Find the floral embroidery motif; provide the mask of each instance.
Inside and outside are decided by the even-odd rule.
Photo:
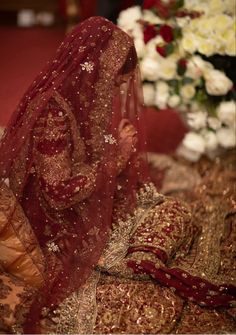
[[[79,48],[79,52],[83,52],[86,48],[85,46],[80,46]]]
[[[94,67],[94,63],[92,62],[85,62],[81,64],[80,65],[83,71],[85,70],[90,73],[93,71]]]
[[[109,135],[104,135],[105,143],[113,144],[117,143],[116,139],[114,138],[112,134],[107,134]]]
[[[102,26],[101,29],[102,31],[107,32],[109,30],[107,26]]]
[[[60,250],[59,246],[54,242],[48,242],[47,245],[49,251],[52,252],[59,252]]]

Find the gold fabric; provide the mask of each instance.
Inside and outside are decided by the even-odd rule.
[[[131,233],[133,246],[147,237],[142,235],[142,230],[149,221],[151,232],[157,231],[170,222],[179,222],[182,227],[178,245],[173,252],[173,239],[166,240],[166,246],[170,256],[169,267],[180,266],[184,269],[192,270],[201,277],[209,279],[216,283],[225,282],[233,283],[235,279],[232,271],[235,267],[235,221],[236,217],[235,204],[235,188],[233,182],[236,178],[235,171],[232,171],[232,164],[225,162],[218,162],[214,168],[209,162],[198,166],[201,182],[191,191],[175,193],[179,198],[187,200],[193,212],[193,222],[196,229],[192,230],[189,220],[189,213],[184,206],[170,218],[171,210],[177,200],[154,195],[151,188],[142,195],[145,206],[135,212],[134,221],[131,216],[126,222],[121,220],[113,225],[114,229],[99,266],[81,290],[68,297],[56,312],[57,318],[54,323],[45,329],[45,333],[94,333],[100,334],[123,333],[128,334],[132,333],[165,334],[232,333],[236,330],[235,307],[223,308],[207,308],[183,299],[178,296],[173,288],[165,288],[144,275],[136,275],[125,265],[128,259],[142,260],[152,256],[147,253],[137,252],[127,256],[126,251],[130,244],[127,236]],[[156,199],[151,207],[149,199]],[[211,264],[206,264],[207,256],[211,260]],[[212,227],[217,228],[217,233],[213,234]]]
[[[5,273],[0,269],[0,326],[0,334],[13,333],[18,333],[18,334],[22,332],[22,325],[25,321],[26,316],[32,303],[35,292],[35,289],[10,275]]]
[[[17,201],[11,190],[7,187],[5,183],[0,184],[0,265],[3,269],[5,271],[15,276],[33,287],[40,287],[44,281],[43,277],[44,265],[44,261],[42,253],[35,236],[27,219],[21,207]]]

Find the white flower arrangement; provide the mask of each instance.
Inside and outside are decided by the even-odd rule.
[[[235,0],[208,0],[190,0],[144,0],[142,8],[138,6],[132,7],[120,13],[118,20],[118,25],[133,37],[139,59],[143,84],[144,100],[146,105],[162,109],[172,108],[178,110],[184,118],[189,127],[189,131],[184,138],[179,152],[190,160],[198,160],[203,153],[212,156],[220,149],[236,148],[236,96],[231,79],[222,70],[216,69],[208,57],[214,55],[236,56],[235,35]]]

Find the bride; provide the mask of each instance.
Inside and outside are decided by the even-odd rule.
[[[232,280],[213,277],[199,272],[197,268],[185,267],[181,262],[191,251],[192,244],[198,232],[192,221],[188,208],[179,201],[159,194],[149,179],[145,153],[144,116],[142,109],[142,95],[137,58],[133,42],[129,36],[107,20],[100,17],[93,17],[81,23],[67,36],[57,51],[55,58],[51,60],[29,88],[12,117],[0,145],[1,205],[0,210],[1,238],[0,249],[2,318],[1,316],[1,332],[54,333],[169,333],[174,329],[182,314],[183,307],[187,302],[207,308],[227,308],[235,305],[235,287]],[[2,181],[9,178],[9,187]]]

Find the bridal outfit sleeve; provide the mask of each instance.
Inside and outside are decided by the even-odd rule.
[[[73,122],[67,112],[53,99],[38,121],[34,132],[35,140],[35,150],[34,152],[35,168],[44,197],[51,207],[55,209],[63,209],[68,208],[77,203],[89,197],[96,187],[96,177],[97,163],[89,164],[83,161],[84,157],[84,145],[77,128],[77,137],[74,141],[73,136],[74,136],[71,123]],[[77,150],[73,147],[76,145],[78,146]],[[76,153],[78,157],[74,157],[75,150]]]
[[[178,200],[162,196],[157,203],[151,201],[152,195],[151,188],[147,187],[141,196],[142,200],[137,209],[136,214],[124,223],[124,227],[131,226],[128,234],[130,238],[124,237],[125,243],[120,240],[123,250],[123,256],[122,260],[115,263],[108,269],[111,273],[123,276],[134,277],[138,276],[141,279],[151,278],[158,283],[170,288],[183,298],[197,303],[202,306],[215,307],[235,305],[235,286],[229,283],[219,283],[206,276],[197,274],[193,269],[178,266],[175,260],[191,255],[193,242],[198,237],[199,233],[191,220],[191,214],[185,204]],[[113,255],[112,250],[117,249],[111,244],[109,250],[105,253],[109,256]],[[113,234],[119,229],[115,223]]]

